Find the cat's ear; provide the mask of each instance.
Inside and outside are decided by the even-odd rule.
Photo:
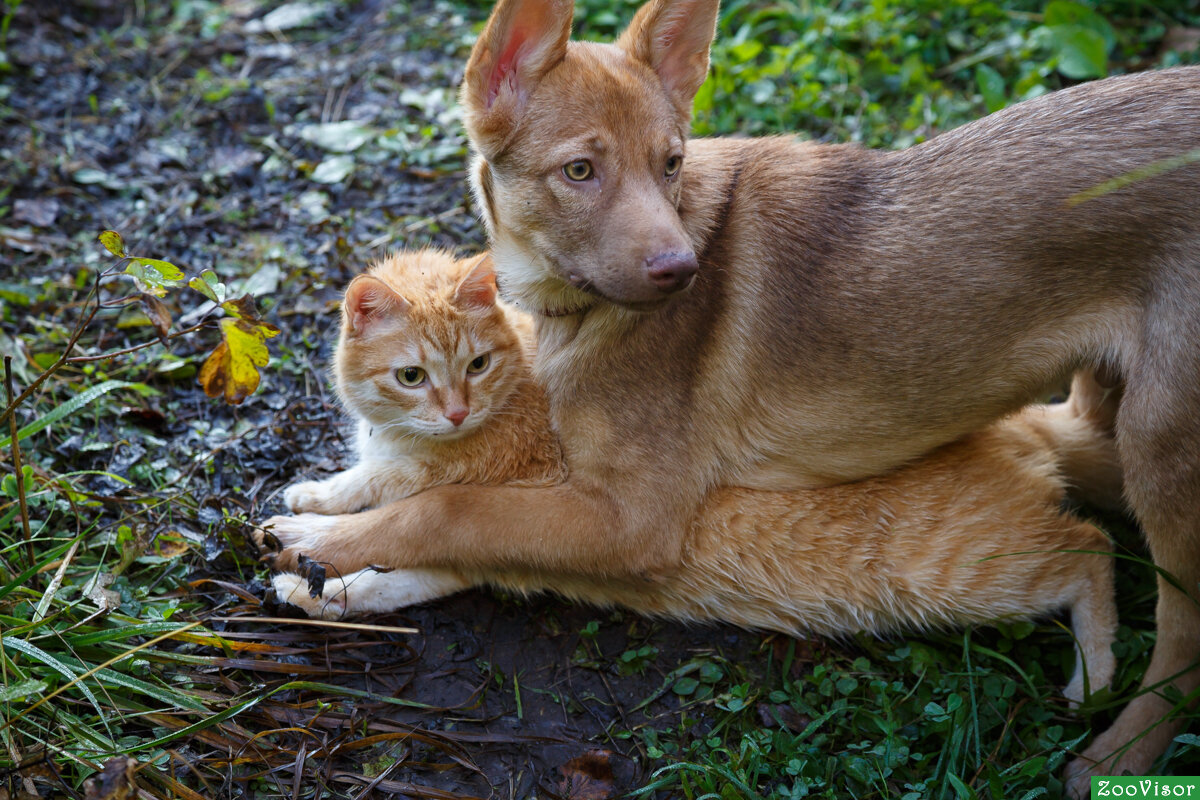
[[[493,261],[490,255],[486,253],[479,257],[467,274],[456,287],[452,304],[460,308],[474,308],[485,309],[495,306],[497,295],[497,286]]]
[[[566,54],[574,8],[572,0],[499,0],[473,48],[465,70],[461,94],[465,127],[484,158],[491,159],[501,150],[524,110],[529,96],[545,74],[560,62]]]
[[[362,334],[372,325],[382,320],[406,313],[411,306],[409,302],[379,279],[369,275],[360,275],[355,277],[347,287],[342,307],[344,319],[350,331],[355,335]]]
[[[616,44],[631,56],[651,67],[657,74],[682,119],[690,119],[692,104],[696,93],[707,77],[710,47],[715,35],[719,6],[718,0],[650,0],[638,10],[626,31],[619,38]]]

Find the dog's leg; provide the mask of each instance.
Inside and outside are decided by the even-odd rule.
[[[293,570],[302,554],[345,575],[373,564],[396,568],[444,568],[491,572],[508,569],[610,577],[653,576],[676,570],[680,560],[684,526],[695,501],[681,488],[668,497],[624,486],[611,493],[567,483],[543,488],[450,485],[431,488],[406,500],[355,514],[328,516],[311,514],[272,517],[257,535],[264,547],[274,538],[280,550],[267,556],[278,570]],[[614,494],[628,502],[618,504]]]
[[[1194,346],[1200,341],[1200,267],[1182,270],[1180,278],[1147,308],[1145,333],[1136,358],[1122,367],[1127,378],[1117,422],[1117,440],[1125,475],[1127,499],[1141,524],[1155,564],[1173,578],[1158,577],[1157,642],[1143,682],[1143,691],[1068,769],[1069,790],[1077,796],[1087,796],[1090,774],[1144,774],[1178,731],[1180,722],[1165,719],[1176,707],[1162,692],[1167,685],[1186,696],[1200,687],[1200,670],[1195,669],[1200,655],[1200,455],[1200,355]]]

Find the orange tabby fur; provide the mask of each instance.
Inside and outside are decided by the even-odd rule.
[[[345,406],[360,422],[356,445],[360,463],[327,481],[299,483],[285,491],[285,502],[294,512],[347,513],[401,499],[423,489],[448,483],[551,485],[566,476],[558,442],[546,421],[549,413],[545,396],[531,376],[533,331],[529,319],[498,300],[489,257],[455,260],[450,254],[433,249],[395,254],[371,266],[348,286],[334,370],[337,391]],[[429,372],[424,386],[406,388],[397,381],[396,370],[410,365]],[[466,373],[466,365],[479,354],[491,358],[487,369],[477,376]]]
[[[277,594],[316,616],[334,617],[389,610],[486,583],[526,592],[548,590],[592,603],[623,605],[644,613],[690,620],[719,620],[791,633],[839,634],[859,630],[877,632],[1035,616],[1070,607],[1081,661],[1065,693],[1075,701],[1084,697],[1085,673],[1091,687],[1108,684],[1115,666],[1110,647],[1116,627],[1110,542],[1097,528],[1061,510],[1069,486],[1096,500],[1121,494],[1111,430],[1116,404],[1090,375],[1079,375],[1067,403],[1033,407],[952,444],[892,474],[828,488],[783,492],[730,488],[713,490],[689,527],[679,571],[654,581],[547,572],[532,564],[482,568],[467,559],[429,569],[387,569],[399,560],[386,536],[337,535],[336,517],[304,516],[311,538],[293,536],[275,558],[277,565],[291,567],[301,552],[333,567],[323,597],[310,597],[304,578],[287,572],[274,577]],[[500,483],[507,479],[552,482],[564,477],[544,398],[531,376],[527,349],[501,365],[515,380],[508,413],[491,416],[468,436],[429,450],[420,464],[426,485],[449,482]],[[429,340],[454,341],[453,327],[465,321],[450,299],[475,260],[455,262],[445,254],[425,251],[396,257],[371,270],[411,304],[406,319]],[[355,337],[352,313],[347,310],[337,357],[338,387],[348,407],[381,414],[353,392],[374,379],[394,355],[394,332],[376,327],[372,335]],[[387,502],[395,492],[425,488],[409,478],[398,483],[388,465],[379,461],[356,483],[378,485],[372,505]],[[498,304],[491,324],[511,323],[514,337],[530,342],[523,318]]]

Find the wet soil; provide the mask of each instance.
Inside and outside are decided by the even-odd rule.
[[[469,251],[484,241],[465,193],[463,133],[451,104],[471,29],[486,9],[425,2],[316,3],[316,17],[283,30],[264,23],[266,2],[24,2],[13,20],[1,83],[0,170],[8,211],[0,220],[0,290],[23,309],[6,323],[6,336],[47,341],[25,353],[30,362],[54,351],[91,275],[112,261],[94,239],[104,228],[120,231],[133,253],[172,261],[193,274],[211,268],[228,284],[255,293],[266,318],[280,328],[260,390],[236,408],[205,398],[193,376],[214,339],[197,336],[77,375],[81,387],[108,377],[139,381],[159,391],[112,414],[94,414],[43,458],[46,469],[97,471],[85,481],[114,519],[136,506],[148,539],[168,529],[199,543],[192,576],[210,614],[280,613],[258,605],[265,587],[241,539],[246,524],[281,510],[278,493],[289,482],[345,466],[345,430],[326,378],[340,287],[368,261],[395,246],[431,244]],[[418,634],[342,632],[297,626],[215,622],[214,629],[288,650],[272,658],[230,660],[222,673],[196,679],[230,689],[296,678],[367,691],[426,707],[404,707],[362,698],[347,712],[325,706],[321,689],[289,689],[241,720],[247,730],[293,726],[302,732],[277,734],[273,747],[299,754],[291,774],[308,796],[344,796],[374,779],[376,791],[415,797],[607,797],[649,781],[651,766],[640,731],[656,727],[704,729],[710,722],[702,705],[683,715],[671,687],[675,670],[698,659],[741,663],[764,675],[775,661],[777,641],[727,627],[688,628],[542,598],[523,600],[474,591],[373,622],[416,627]],[[121,327],[115,314],[83,351],[111,350],[146,339],[146,327]],[[248,797],[280,777],[231,772],[224,786],[210,786],[213,797]],[[181,326],[204,312],[199,299],[174,295],[167,301]],[[185,760],[208,752],[200,740],[179,749]],[[313,735],[330,746],[314,757]]]

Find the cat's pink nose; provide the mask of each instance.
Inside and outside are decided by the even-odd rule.
[[[460,426],[465,419],[469,414],[469,410],[465,408],[452,408],[444,412],[444,416],[457,427]]]

